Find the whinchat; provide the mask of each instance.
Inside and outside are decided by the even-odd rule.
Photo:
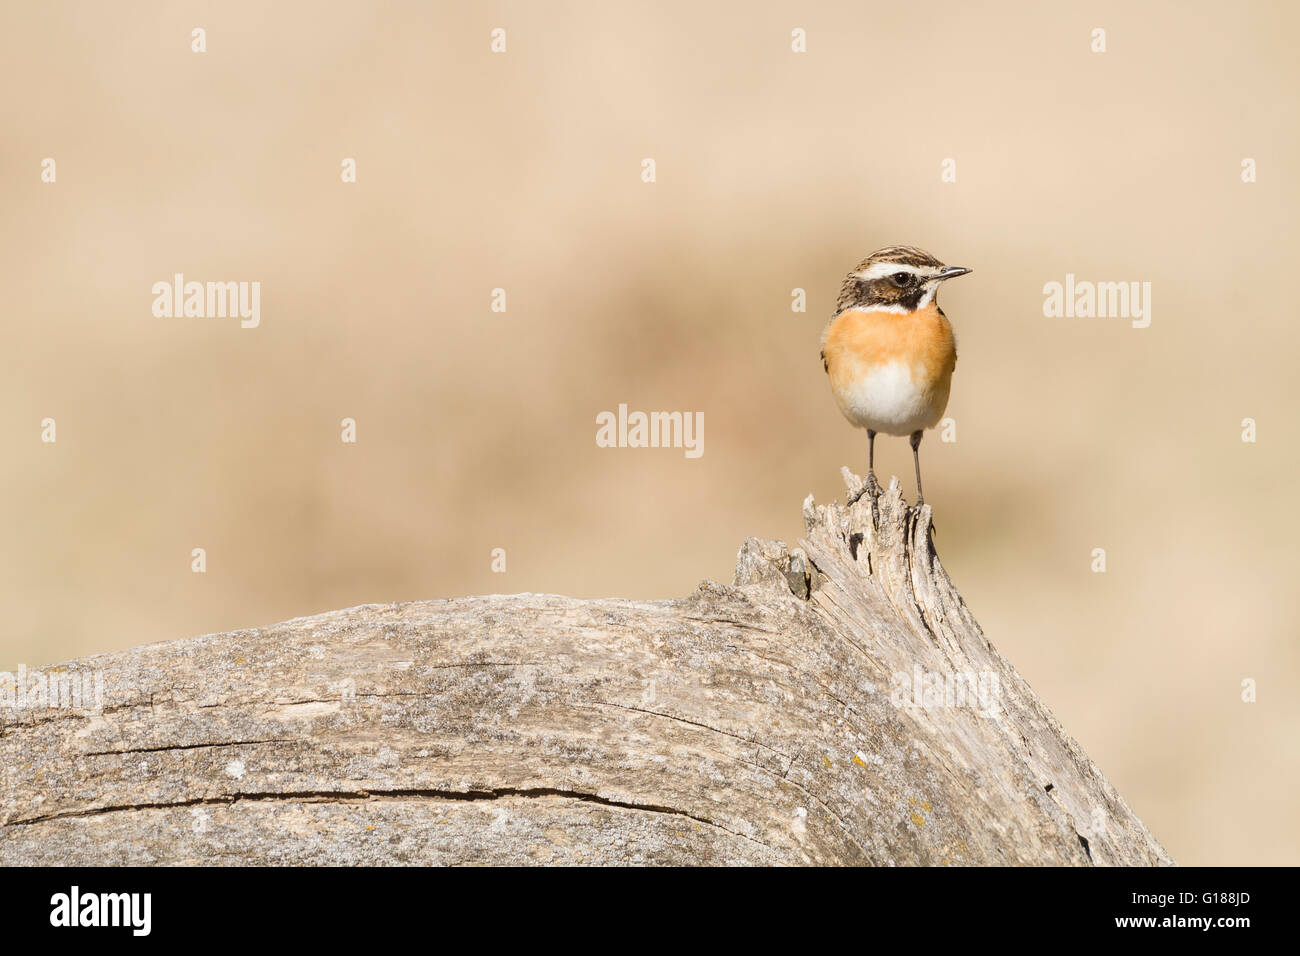
[[[872,253],[844,278],[834,315],[822,335],[822,360],[836,404],[851,423],[868,431],[868,474],[866,483],[849,500],[850,505],[870,491],[874,509],[881,489],[874,473],[874,440],[878,432],[909,437],[916,471],[917,507],[924,503],[918,451],[924,430],[938,424],[947,406],[957,354],[953,328],[935,300],[941,282],[973,271],[963,267],[949,267],[924,250],[908,246],[891,246]]]

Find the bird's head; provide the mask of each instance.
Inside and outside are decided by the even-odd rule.
[[[883,311],[905,314],[927,306],[934,301],[939,285],[945,280],[971,272],[969,268],[948,266],[924,250],[908,246],[891,246],[872,253],[845,277],[837,304],[836,314],[852,309]]]

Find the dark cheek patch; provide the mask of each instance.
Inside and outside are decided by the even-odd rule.
[[[871,282],[870,299],[875,302],[883,304],[893,304],[901,302],[907,294],[907,290],[898,289],[888,277]]]
[[[919,286],[914,289],[902,290],[903,294],[899,301],[906,308],[910,311],[916,310],[923,295],[923,289]]]
[[[887,277],[869,281],[859,280],[844,286],[837,304],[837,314],[851,307],[861,308],[901,306],[910,311],[914,311],[919,305],[925,290],[919,285],[900,289]]]

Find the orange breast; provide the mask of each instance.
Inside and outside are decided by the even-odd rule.
[[[908,314],[850,310],[833,319],[824,336],[823,351],[832,390],[845,415],[856,423],[896,433],[882,421],[878,426],[871,421],[871,404],[890,406],[899,391],[915,391],[898,400],[905,408],[887,408],[883,419],[898,418],[900,428],[913,427],[919,419],[926,428],[937,422],[947,404],[956,357],[955,339],[949,321],[932,305]],[[872,383],[877,380],[886,383],[878,388]],[[885,377],[872,376],[889,370]]]
[[[915,375],[924,383],[936,383],[951,376],[956,364],[955,337],[948,321],[932,303],[924,309],[905,314],[851,310],[843,313],[830,324],[825,337],[824,348],[829,374],[833,377],[855,374],[861,366],[872,366],[900,362],[912,368]]]

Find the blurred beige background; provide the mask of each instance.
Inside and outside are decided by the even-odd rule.
[[[1297,259],[1297,8],[1284,3],[1008,4],[587,3],[41,3],[0,7],[0,192],[5,320],[0,399],[5,669],[367,603],[522,590],[650,598],[684,595],[704,577],[727,580],[744,536],[799,537],[801,498],[842,496],[839,465],[865,468],[865,440],[834,408],[816,352],[843,274],[874,247],[906,241],[976,270],[941,295],[961,342],[952,400],[957,442],[928,437],[921,452],[943,560],[985,628],[1181,863],[1300,864],[1296,451]],[[189,279],[262,282],[261,327],[244,331],[235,319],[154,319],[151,286],[178,271]],[[705,412],[705,452],[597,449],[594,415],[618,407]],[[1082,279],[1151,281],[1153,321],[1044,318],[1042,286],[1070,272]],[[878,469],[913,493],[906,440],[880,442]],[[508,53],[489,53],[489,30],[507,28]],[[342,158],[356,157],[359,182],[340,183]],[[344,416],[358,420],[358,444],[339,441]],[[190,573],[193,547],[207,549],[207,574]],[[1240,181],[1242,157],[1258,161],[1258,183]],[[507,289],[508,313],[489,311],[494,287]],[[44,417],[57,419],[57,444],[39,441]],[[793,288],[808,290],[808,313],[791,313]],[[1108,52],[1090,53],[1092,28],[1106,29]],[[207,53],[190,52],[193,27],[207,29]],[[1242,418],[1258,421],[1258,443],[1241,442]],[[42,158],[57,160],[57,183],[40,182]],[[1095,547],[1107,549],[1108,573],[1089,571]],[[506,549],[508,573],[491,573],[491,550]],[[640,182],[642,158],[656,159],[658,182]],[[807,54],[790,52],[794,27],[807,30]],[[1245,678],[1258,680],[1258,703],[1240,701]],[[957,183],[939,181],[943,159],[956,159]]]

